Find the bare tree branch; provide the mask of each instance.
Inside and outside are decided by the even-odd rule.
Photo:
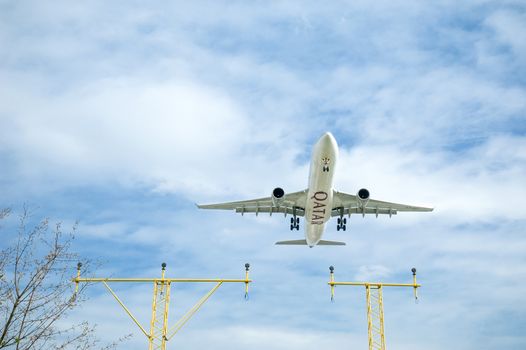
[[[73,325],[65,329],[58,326],[58,321],[65,318],[69,312],[83,300],[83,291],[87,285],[81,285],[77,294],[73,295],[73,288],[70,278],[74,273],[73,268],[79,257],[71,251],[71,244],[74,238],[76,224],[70,233],[64,233],[59,222],[53,229],[49,229],[49,219],[44,219],[32,225],[32,214],[25,206],[19,220],[18,231],[12,245],[0,251],[0,349],[9,348],[18,350],[49,349],[63,350],[72,349],[86,350],[98,348],[106,350],[115,348],[119,343],[129,338],[129,335],[101,348],[94,334],[94,327],[85,322]],[[11,213],[10,209],[0,209],[0,220],[6,219]]]

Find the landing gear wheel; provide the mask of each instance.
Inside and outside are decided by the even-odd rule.
[[[347,222],[346,218],[343,218],[343,224],[346,225],[347,223]]]
[[[346,225],[343,225],[342,227],[343,231],[346,231]]]
[[[293,225],[290,225],[290,229],[291,231],[295,228],[294,227]]]
[[[296,225],[296,230],[299,230],[299,225]]]
[[[340,231],[340,225],[337,225],[337,231]]]
[[[300,219],[296,217],[296,224],[299,225],[299,223]]]
[[[295,219],[293,218],[290,219],[291,224],[294,224],[295,223]]]
[[[342,224],[342,219],[340,218],[337,219],[337,224],[340,225]]]

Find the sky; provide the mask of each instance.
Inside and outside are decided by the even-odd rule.
[[[335,302],[330,302],[328,266],[335,265],[335,280],[411,282],[410,268],[415,267],[422,286],[417,305],[410,289],[384,290],[386,342],[389,349],[526,349],[526,229],[526,52],[526,4],[522,1],[330,1],[192,1],[113,1],[0,1],[0,8],[0,207],[13,207],[12,221],[25,205],[33,208],[35,220],[48,217],[66,227],[80,222],[73,249],[86,259],[101,262],[94,275],[106,277],[158,277],[162,261],[167,263],[167,277],[244,278],[244,262],[251,262],[252,283],[249,302],[243,300],[243,285],[224,285],[169,344],[169,348],[272,349],[367,348],[367,328],[364,289],[356,287],[337,287]],[[328,222],[324,239],[346,241],[346,247],[274,246],[275,241],[302,238],[303,222],[300,231],[289,232],[289,219],[198,210],[194,203],[209,203],[269,196],[275,186],[293,192],[306,189],[311,148],[325,131],[332,132],[341,148],[334,188],[352,194],[365,187],[375,199],[435,207],[432,213],[402,213],[391,218],[351,216],[346,232],[336,231],[336,221]],[[87,320],[97,325],[97,335],[106,342],[134,333],[120,348],[145,349],[146,339],[101,285],[88,287],[89,300],[64,323]],[[122,285],[113,287],[144,325],[150,324],[151,285]],[[177,285],[172,288],[171,323],[205,293],[210,286]],[[5,248],[13,238],[3,229],[0,248]]]

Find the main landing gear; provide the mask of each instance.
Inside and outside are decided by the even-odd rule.
[[[295,229],[298,230],[299,230],[299,217],[294,216],[294,217],[291,218],[291,222],[290,229],[291,231]]]
[[[342,216],[337,219],[337,231],[341,230],[346,231],[346,225],[347,221],[345,217],[344,219],[343,216]]]

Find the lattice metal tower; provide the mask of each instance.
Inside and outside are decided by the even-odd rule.
[[[416,269],[412,267],[413,280],[412,284],[391,283],[369,282],[338,282],[334,281],[334,267],[330,265],[330,280],[328,283],[331,288],[331,301],[334,301],[334,287],[338,285],[357,286],[365,286],[366,294],[367,315],[368,329],[368,336],[369,350],[386,350],[385,339],[384,319],[383,302],[383,287],[412,287],[414,290],[414,296],[416,301],[418,297],[416,289],[422,286],[416,282]]]
[[[138,327],[148,340],[148,350],[166,350],[167,343],[190,319],[220,286],[224,283],[245,283],[245,298],[248,299],[248,285],[252,282],[249,278],[249,263],[245,264],[245,279],[195,279],[173,278],[165,278],[166,263],[162,263],[162,269],[161,278],[80,278],[82,263],[77,264],[77,277],[71,280],[76,284],[75,289],[75,295],[78,293],[79,283],[98,282],[102,283]],[[153,283],[152,313],[149,333],[145,329],[131,312],[111,288],[108,283],[112,282],[129,283]],[[212,289],[207,293],[170,328],[168,326],[168,317],[170,301],[170,291],[172,283],[215,283]]]

